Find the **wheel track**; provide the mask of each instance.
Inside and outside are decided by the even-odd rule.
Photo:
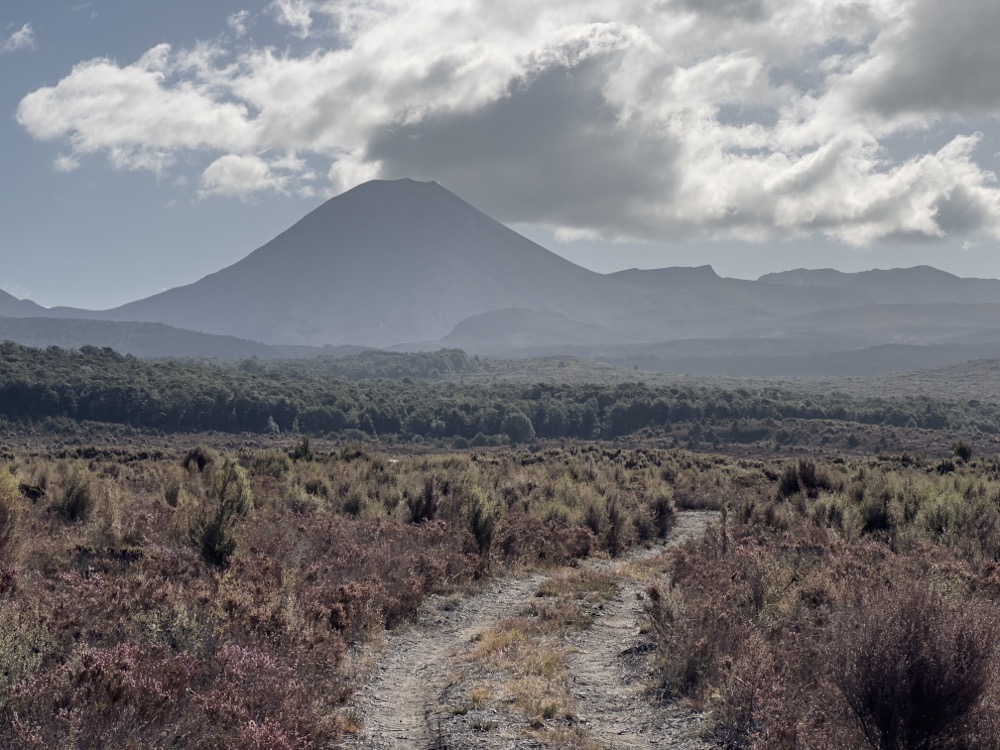
[[[390,638],[386,653],[375,676],[355,697],[354,706],[365,717],[365,727],[346,747],[368,750],[427,750],[437,744],[427,720],[436,698],[447,684],[454,652],[469,641],[486,626],[515,612],[520,604],[529,599],[545,579],[543,574],[523,578],[500,580],[478,593],[461,601],[453,610],[442,609],[440,599],[425,608],[414,626]]]
[[[617,594],[589,629],[577,634],[572,640],[574,647],[566,662],[573,681],[573,693],[578,703],[580,720],[586,725],[590,737],[609,750],[653,750],[659,748],[683,748],[687,750],[714,747],[697,737],[697,725],[690,712],[674,704],[655,704],[647,696],[648,665],[644,654],[650,642],[640,635],[640,624],[644,609],[642,597],[644,586],[641,582],[622,576]],[[647,558],[703,534],[707,524],[717,513],[681,513],[678,525],[664,547],[639,552],[633,559]],[[623,563],[610,562],[608,568],[621,569]]]

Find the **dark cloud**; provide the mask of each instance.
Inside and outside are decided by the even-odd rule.
[[[621,121],[619,111],[604,101],[594,80],[601,63],[592,60],[573,69],[557,68],[544,72],[530,82],[513,88],[506,96],[473,113],[431,116],[418,124],[385,131],[371,142],[366,157],[381,161],[383,174],[435,179],[471,200],[491,207],[491,211],[506,221],[553,224],[617,235],[623,226],[633,226],[637,236],[653,233],[653,207],[669,201],[676,188],[676,145],[662,132],[650,132],[637,122]]]
[[[957,187],[948,194],[939,198],[935,203],[934,218],[937,224],[943,232],[949,235],[960,235],[973,234],[983,231],[993,219],[980,200],[964,187]]]
[[[918,0],[909,23],[902,31],[886,30],[872,49],[889,67],[870,77],[862,75],[857,93],[858,102],[864,107],[886,116],[912,112],[965,116],[1000,115],[1000,41],[1000,3],[995,0],[956,0],[950,3],[939,0]]]
[[[766,18],[767,14],[763,0],[678,0],[677,5],[688,10],[704,15],[708,15],[726,18],[732,18],[747,21],[760,21]]]

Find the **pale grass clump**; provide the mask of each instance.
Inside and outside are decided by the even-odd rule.
[[[22,528],[24,521],[26,503],[20,492],[18,480],[6,467],[0,467],[0,563],[15,563],[19,558],[23,547]]]
[[[60,465],[59,492],[55,498],[53,508],[68,521],[86,521],[94,507],[96,498],[94,474],[85,463],[77,461],[67,465]]]
[[[581,600],[591,603],[607,602],[611,600],[617,591],[617,584],[616,577],[611,571],[595,569],[560,571],[547,579],[540,586],[536,596],[549,597],[559,597],[569,599]]]
[[[140,517],[136,511],[134,499],[129,491],[116,482],[102,479],[96,489],[96,499],[90,525],[93,544],[117,547],[129,544],[135,544],[141,540]]]

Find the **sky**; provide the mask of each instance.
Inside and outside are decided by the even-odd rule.
[[[105,309],[201,278],[240,259],[324,201],[371,178],[436,180],[472,204],[570,260],[604,273],[625,268],[711,264],[722,274],[744,278],[797,267],[832,267],[847,271],[929,264],[960,275],[1000,278],[1000,44],[1000,2],[985,0],[588,0],[540,3],[523,0],[180,0],[4,0],[0,16],[0,288],[43,304]]]

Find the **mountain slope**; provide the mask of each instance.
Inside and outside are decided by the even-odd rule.
[[[815,287],[849,289],[866,295],[874,302],[880,304],[945,303],[1000,303],[1000,281],[989,279],[964,278],[927,266],[917,266],[912,268],[878,269],[856,273],[845,273],[830,269],[801,269],[785,272],[768,274],[760,277],[759,281],[796,287]]]
[[[47,314],[47,310],[36,303],[29,300],[21,300],[0,289],[0,316],[7,317],[23,317],[42,316]]]
[[[441,339],[459,322],[477,314],[507,308],[551,310],[585,322],[601,316],[607,307],[625,303],[627,295],[610,287],[603,278],[548,251],[486,216],[437,184],[400,180],[368,182],[327,202],[286,231],[239,262],[190,285],[177,288],[97,315],[118,320],[156,321],[199,331],[233,335],[271,343],[338,344],[345,343],[384,346],[399,342]]]
[[[187,357],[231,359],[241,359],[254,357],[271,358],[283,356],[281,351],[256,342],[225,336],[212,335],[183,330],[157,323],[141,323],[44,317],[0,317],[0,341],[12,341],[21,345],[42,348],[57,346],[64,349],[75,350],[87,345],[111,348],[120,353],[149,358]],[[317,349],[311,355],[324,352]]]

